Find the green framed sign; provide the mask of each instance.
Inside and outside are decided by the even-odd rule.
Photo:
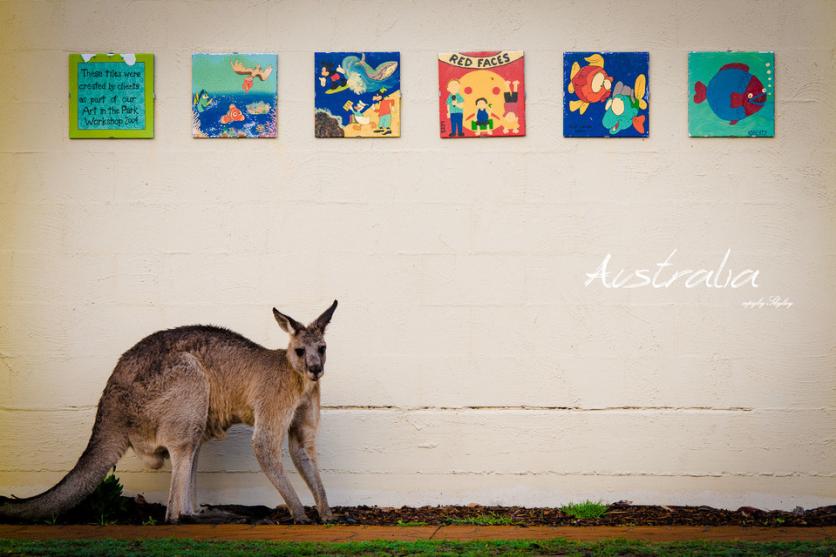
[[[69,54],[69,138],[154,138],[154,54]]]

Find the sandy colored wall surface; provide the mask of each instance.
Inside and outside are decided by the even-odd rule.
[[[836,344],[833,329],[836,312],[836,102],[836,2],[625,2],[337,2],[79,2],[0,2],[0,432],[0,494],[28,495],[46,487],[72,466],[87,441],[99,394],[119,354],[156,329],[198,322],[222,324],[272,348],[287,341],[271,317],[271,305],[305,321],[340,299],[329,335],[329,369],[324,381],[321,462],[332,503],[393,505],[448,502],[553,505],[580,498],[783,508],[836,502]],[[526,50],[527,137],[447,142],[438,139],[436,53],[486,48]],[[316,140],[313,135],[313,50],[401,50],[403,138],[388,140]],[[771,140],[687,138],[687,51],[725,49],[776,51],[776,137]],[[648,139],[576,140],[562,138],[562,52],[593,49],[650,51],[651,131]],[[67,139],[67,53],[96,51],[153,52],[156,56],[156,139],[111,141]],[[279,139],[241,141],[193,140],[189,107],[191,53],[233,51],[279,53]],[[235,428],[227,440],[204,447],[199,481],[202,502],[277,503],[279,499],[251,456],[246,428]],[[672,269],[715,269],[729,248],[728,269],[758,269],[758,288],[608,288],[584,282],[609,253],[613,270],[653,268],[675,250]],[[169,474],[145,471],[130,454],[118,466],[128,490],[162,500]],[[742,302],[773,296],[790,299],[790,308],[744,308]]]

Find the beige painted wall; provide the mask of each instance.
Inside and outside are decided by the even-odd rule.
[[[550,1],[96,2],[0,2],[0,493],[30,494],[51,484],[71,467],[87,441],[98,396],[119,354],[153,330],[196,322],[223,324],[271,347],[287,341],[269,313],[273,304],[301,319],[311,318],[336,296],[341,302],[330,333],[330,368],[325,380],[321,451],[327,486],[334,504],[490,503],[552,505],[580,498],[783,508],[836,502],[836,302],[836,147],[835,2]],[[443,142],[437,137],[436,52],[485,48],[525,49],[529,135],[519,139]],[[403,138],[395,140],[314,140],[310,75],[314,50],[360,49],[402,51]],[[777,137],[764,140],[688,139],[686,110],[688,50],[775,49],[777,72]],[[196,51],[278,51],[281,125],[278,141],[196,141],[190,135],[190,54]],[[562,52],[588,49],[649,50],[652,123],[648,140],[572,140],[562,138]],[[108,50],[155,52],[157,131],[154,141],[67,140],[67,53]],[[675,249],[674,268],[715,268],[728,248],[731,269],[759,269],[758,289],[607,289],[583,282],[609,252],[615,268],[651,268]],[[279,502],[250,453],[246,428],[202,451],[201,501]],[[131,454],[118,465],[128,489],[161,500],[169,475],[144,471]],[[792,308],[745,309],[740,303],[775,294],[792,300]]]

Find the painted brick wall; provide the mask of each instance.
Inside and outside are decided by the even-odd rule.
[[[222,324],[271,347],[287,341],[270,316],[272,304],[305,321],[339,298],[330,338],[320,449],[326,484],[333,504],[490,503],[552,505],[580,498],[783,508],[836,502],[836,345],[832,328],[836,314],[836,142],[834,2],[536,1],[111,2],[0,1],[0,493],[31,494],[50,485],[71,467],[87,441],[99,393],[119,354],[153,330],[196,322]],[[529,135],[518,139],[445,142],[437,138],[436,52],[488,48],[525,49]],[[311,70],[314,50],[401,50],[404,136],[396,140],[314,140]],[[687,51],[726,49],[776,50],[777,136],[766,141],[687,138]],[[197,141],[190,136],[190,54],[227,50],[279,52],[280,128],[278,141]],[[647,140],[572,140],[562,138],[562,52],[594,49],[650,51],[651,137]],[[67,53],[107,51],[156,53],[156,139],[114,141],[67,140]],[[731,269],[760,269],[759,289],[606,289],[583,282],[609,252],[615,268],[651,268],[675,249],[675,268],[714,268],[729,248]],[[278,499],[250,453],[247,428],[234,429],[227,440],[208,444],[201,455],[200,500],[277,504]],[[162,500],[169,474],[145,471],[131,454],[118,465],[128,490]],[[744,309],[740,302],[774,294],[793,301],[790,309]]]

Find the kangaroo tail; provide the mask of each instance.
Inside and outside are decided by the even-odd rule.
[[[70,509],[74,507],[93,491],[108,471],[113,467],[128,448],[128,438],[119,424],[105,424],[103,417],[104,396],[99,405],[91,437],[86,448],[71,471],[57,484],[45,492],[29,498],[15,499],[0,498],[0,517],[24,519],[33,519],[53,516]]]

